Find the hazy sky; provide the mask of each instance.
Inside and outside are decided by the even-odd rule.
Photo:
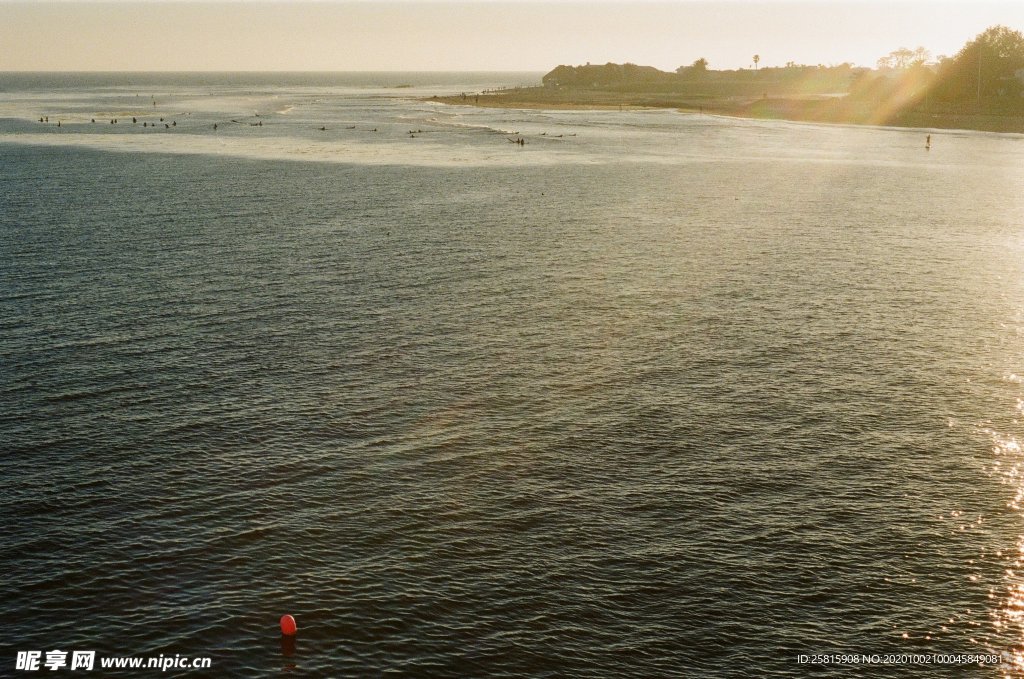
[[[999,23],[1024,31],[1024,2],[931,2],[904,0],[881,2],[850,0],[789,2],[780,0],[705,2],[682,0],[655,3],[622,1],[613,3],[504,1],[314,2],[185,2],[161,0],[142,2],[0,2],[0,70],[548,70],[558,64],[633,62],[670,70],[704,56],[713,68],[748,68],[753,54],[760,54],[762,67],[790,62],[835,64],[846,61],[872,66],[879,57],[901,46],[928,48],[934,55],[951,54],[988,26]]]

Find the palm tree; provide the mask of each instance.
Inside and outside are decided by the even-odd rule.
[[[753,62],[755,66],[755,70],[757,70],[758,64],[760,60],[760,56],[758,54],[754,54],[756,55],[753,55]]]

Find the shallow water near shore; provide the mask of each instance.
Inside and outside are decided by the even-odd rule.
[[[0,512],[7,528],[0,546],[3,663],[21,650],[94,649],[102,656],[210,656],[215,676],[581,676],[805,676],[800,653],[994,653],[1002,666],[888,666],[885,676],[1016,676],[1024,673],[1022,378],[1024,374],[1024,137],[975,133],[933,133],[929,151],[922,131],[752,121],[660,111],[517,111],[439,105],[429,97],[519,83],[506,73],[465,77],[398,74],[384,78],[134,76],[135,80],[0,81]],[[294,654],[283,653],[276,621],[294,614],[300,629]]]

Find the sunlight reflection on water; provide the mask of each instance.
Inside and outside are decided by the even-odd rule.
[[[452,675],[472,647],[480,675],[626,676],[794,674],[797,652],[903,650],[1008,653],[1005,673],[1024,673],[1022,604],[1024,481],[1019,307],[1024,299],[1024,152],[1019,137],[942,132],[925,153],[922,132],[745,121],[672,112],[497,111],[452,107],[360,89],[290,88],[252,94],[170,85],[144,119],[175,116],[176,130],[87,121],[98,111],[132,111],[132,92],[0,97],[6,196],[0,240],[3,439],[12,451],[0,464],[21,481],[1,501],[14,547],[0,556],[32,589],[0,597],[0,613],[32,623],[25,639],[81,633],[114,602],[134,615],[108,621],[117,636],[154,647],[219,644],[242,675],[261,676],[278,661],[276,638],[266,643],[265,609],[296,604],[312,619],[296,657],[320,673]],[[76,121],[57,131],[36,118],[66,114]]]

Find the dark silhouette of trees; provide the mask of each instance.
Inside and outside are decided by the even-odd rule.
[[[669,79],[671,75],[650,66],[641,66],[629,63],[623,64],[608,63],[603,65],[566,66],[562,64],[541,78],[545,86],[602,87],[641,83],[660,82]]]
[[[924,65],[930,57],[930,52],[923,47],[919,47],[913,50],[902,47],[877,60],[877,65],[879,69],[903,69],[908,68],[914,65]]]
[[[943,60],[940,64],[938,82],[935,91],[936,98],[949,102],[975,102],[980,106],[984,101],[999,98],[1019,98],[1024,88],[1022,81],[1024,66],[1024,36],[1018,31],[998,25],[987,29],[966,45],[952,58]]]
[[[1020,121],[1024,115],[1024,33],[1000,25],[989,27],[963,46],[954,56],[933,60],[927,49],[900,47],[879,59],[875,70],[850,64],[812,65],[792,62],[760,69],[760,54],[752,55],[753,67],[713,71],[704,57],[669,72],[630,63],[557,67],[542,79],[548,89],[541,98],[551,101],[608,103],[623,102],[632,104],[692,108],[708,106],[755,117],[928,127],[963,127],[1020,132]]]
[[[708,61],[704,58],[699,58],[693,62],[690,66],[680,66],[675,71],[678,76],[684,79],[700,79],[705,77],[708,72]]]
[[[759,71],[760,55],[753,54],[754,69],[711,70],[707,59],[700,58],[672,73],[630,63],[557,67],[542,79],[546,86],[664,95],[671,93],[697,94],[701,96],[742,97],[771,92],[773,96],[796,96],[849,94],[846,103],[831,98],[835,111],[846,105],[851,110],[883,114],[888,121],[918,114],[967,114],[974,113],[1024,115],[1024,33],[997,24],[987,29],[969,42],[952,58],[940,57],[937,65],[924,47],[911,48],[901,47],[878,59],[878,70],[853,67],[850,63],[829,66],[788,63],[783,67],[770,67]],[[865,113],[864,119],[875,119]]]

